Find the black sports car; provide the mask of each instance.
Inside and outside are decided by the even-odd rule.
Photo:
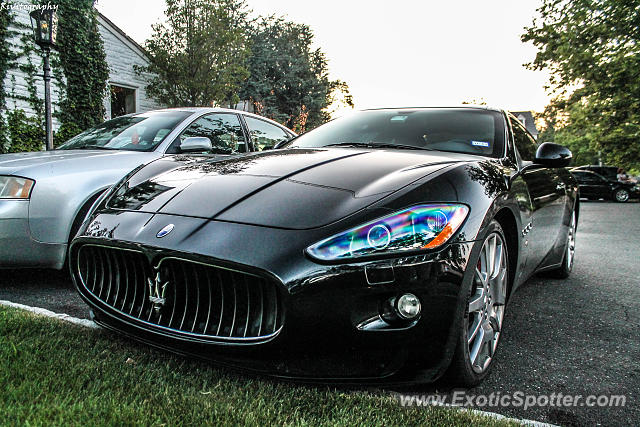
[[[565,168],[572,154],[565,148],[548,142],[538,146],[518,120],[503,111],[479,108],[370,109],[336,120],[270,150],[221,160],[180,155],[162,158],[129,174],[98,201],[70,247],[70,265],[78,291],[91,308],[97,323],[149,344],[257,372],[312,381],[364,381],[428,382],[447,374],[461,385],[478,384],[488,373],[499,341],[506,304],[513,291],[535,272],[544,270],[563,278],[571,272],[578,215],[577,183]]]

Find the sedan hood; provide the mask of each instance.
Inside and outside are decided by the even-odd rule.
[[[469,160],[469,156],[434,152],[411,152],[403,150],[369,150],[332,148],[328,149],[293,149],[264,152],[218,161],[204,161],[187,163],[130,187],[125,184],[108,203],[109,208],[196,217],[264,226],[293,229],[314,228],[329,224],[368,206],[397,190],[452,163]]]
[[[57,169],[63,169],[70,173],[74,168],[79,167],[86,171],[91,169],[93,163],[97,169],[102,169],[115,167],[120,169],[124,167],[130,169],[157,156],[155,153],[118,150],[55,150],[49,151],[18,153],[0,155],[0,175],[16,175],[36,179],[50,175]],[[138,159],[147,159],[142,161]]]

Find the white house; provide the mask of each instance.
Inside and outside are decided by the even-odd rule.
[[[145,91],[146,79],[136,74],[134,66],[144,66],[149,63],[144,49],[107,18],[99,12],[98,17],[99,31],[103,39],[106,56],[106,61],[109,67],[110,73],[108,84],[110,95],[105,98],[105,107],[107,119],[120,115],[162,108],[157,102],[147,96]]]
[[[535,124],[535,120],[532,111],[510,111],[526,128],[532,135],[533,137],[537,139],[539,133],[537,128]]]
[[[147,96],[145,90],[145,77],[137,75],[134,69],[134,65],[145,66],[148,62],[144,49],[102,14],[98,13],[98,28],[103,40],[106,58],[110,73],[108,82],[109,90],[104,102],[106,119],[129,113],[146,111],[163,107]],[[9,41],[10,49],[19,55],[16,61],[16,66],[8,70],[4,83],[7,109],[22,109],[29,115],[35,115],[33,108],[27,99],[30,95],[28,87],[35,87],[38,98],[44,100],[44,83],[42,77],[42,59],[39,55],[39,48],[27,57],[21,45],[25,35],[28,41],[32,39],[29,10],[16,8],[12,12],[15,24],[9,28],[16,33]],[[51,82],[52,109],[56,112],[60,94],[54,77]],[[20,69],[20,65],[25,65],[30,62],[37,68],[37,75],[29,75]],[[59,126],[54,114],[53,127],[55,131]]]

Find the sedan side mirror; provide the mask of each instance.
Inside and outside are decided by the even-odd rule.
[[[212,145],[211,140],[207,137],[187,137],[180,145],[180,150],[182,153],[205,152],[212,152]]]
[[[543,142],[538,148],[536,152],[534,163],[547,167],[558,168],[565,167],[569,165],[573,155],[569,149],[561,145],[549,142]]]

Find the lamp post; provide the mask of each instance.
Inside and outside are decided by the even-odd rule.
[[[32,11],[30,15],[35,41],[43,50],[44,74],[43,72],[45,94],[46,150],[53,150],[52,114],[51,112],[50,79],[51,81],[49,60],[50,50],[56,47],[58,21],[55,9],[47,8],[43,8]]]

